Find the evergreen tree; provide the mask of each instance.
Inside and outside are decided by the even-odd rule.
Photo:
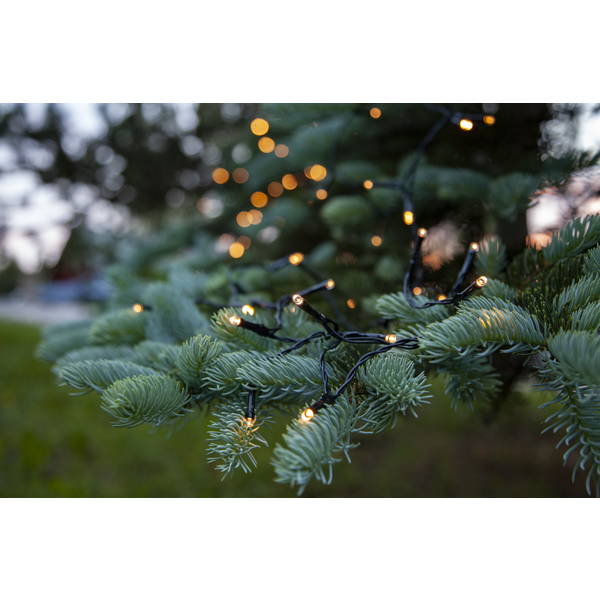
[[[123,240],[114,246],[118,263],[109,269],[115,293],[102,314],[93,319],[47,329],[37,352],[40,358],[53,362],[58,379],[83,393],[96,391],[116,427],[144,425],[177,427],[206,409],[211,418],[209,452],[225,475],[255,464],[252,451],[263,442],[260,428],[279,417],[290,423],[272,459],[277,481],[298,486],[299,494],[312,479],[331,482],[333,464],[358,445],[359,434],[381,434],[406,413],[416,414],[429,397],[427,375],[443,375],[447,396],[456,408],[490,400],[493,414],[501,409],[513,381],[525,374],[534,376],[544,389],[555,391],[556,412],[547,428],[564,430],[567,453],[578,450],[577,470],[585,471],[588,492],[600,493],[600,397],[595,383],[600,309],[600,216],[588,216],[566,223],[543,249],[525,248],[525,212],[540,189],[563,183],[571,171],[596,161],[538,161],[537,134],[546,109],[537,105],[507,107],[505,127],[501,108],[475,106],[262,105],[245,122],[245,136],[256,135],[262,152],[234,171],[235,151],[211,172],[212,186],[193,205],[184,191],[179,207],[188,220],[137,241]],[[238,158],[246,146],[235,137]]]

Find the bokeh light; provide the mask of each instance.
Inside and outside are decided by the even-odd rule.
[[[327,173],[326,168],[321,165],[315,164],[310,169],[310,176],[313,180],[317,181],[321,181],[326,177]]]
[[[137,303],[133,305],[133,310],[134,312],[139,313],[143,312],[144,309],[142,305]]]
[[[234,239],[232,235],[228,234],[223,234],[219,237],[218,244],[221,248],[225,250],[229,249],[229,248],[234,241]]]
[[[247,170],[242,168],[238,168],[233,171],[232,175],[233,179],[236,183],[242,184],[248,180],[249,174]]]
[[[414,214],[410,211],[405,211],[403,216],[405,224],[407,225],[411,225],[413,223],[414,219]]]
[[[258,191],[253,193],[250,199],[253,206],[260,208],[264,207],[268,201],[268,196],[262,192]]]
[[[422,289],[420,287],[416,287],[412,289],[414,290],[413,291],[414,295],[420,295],[422,293]]]
[[[243,211],[237,214],[236,220],[239,226],[244,227],[244,228],[250,226],[252,223],[252,217],[250,213],[245,211]]]
[[[462,119],[459,124],[460,128],[467,131],[471,130],[473,127],[473,122],[467,119]]]
[[[327,191],[323,189],[319,189],[316,193],[316,197],[320,200],[322,200],[326,199],[328,194]]]
[[[379,118],[381,115],[382,114],[380,109],[375,107],[370,110],[370,116],[375,119]]]
[[[232,257],[236,259],[242,257],[245,251],[245,250],[244,246],[240,243],[238,242],[234,242],[229,248],[229,252]]]
[[[249,249],[251,245],[251,241],[249,237],[245,236],[241,236],[235,241],[238,243],[242,244],[245,250]]]
[[[296,188],[298,184],[298,183],[294,175],[288,174],[286,174],[282,179],[282,183],[284,188],[288,190],[292,190]]]
[[[363,187],[368,190],[373,188],[373,182],[369,180],[365,180],[363,183]]]
[[[299,252],[297,252],[289,256],[289,262],[293,265],[297,265],[301,263],[304,258],[303,254]]]
[[[277,182],[273,182],[269,184],[267,189],[269,194],[273,197],[277,197],[281,195],[284,189],[281,183]]]
[[[261,118],[257,118],[252,121],[251,126],[251,132],[258,136],[262,136],[266,134],[269,129],[269,125],[267,121]]]
[[[213,171],[212,176],[214,181],[218,184],[222,184],[226,183],[229,179],[229,173],[226,169],[222,168],[218,168]]]
[[[348,307],[352,309],[356,308],[356,301],[353,299],[348,299],[347,302]]]
[[[289,153],[289,149],[286,145],[282,144],[279,144],[275,146],[274,152],[277,157],[282,158],[286,157]]]
[[[260,150],[264,153],[269,153],[273,151],[275,147],[275,142],[270,138],[266,137],[262,137],[258,142],[258,146]]]
[[[255,225],[259,224],[262,220],[262,214],[259,210],[253,209],[249,211],[249,212],[252,224]]]
[[[494,117],[490,115],[486,115],[483,119],[484,123],[488,125],[492,125],[494,124],[496,120],[495,117]]]
[[[376,235],[371,238],[371,242],[375,247],[380,246],[382,242],[382,238],[379,236]]]

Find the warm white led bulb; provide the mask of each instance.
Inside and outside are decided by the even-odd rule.
[[[229,320],[232,325],[238,326],[241,324],[242,320],[240,317],[236,316],[232,316]]]
[[[144,309],[142,305],[137,303],[133,305],[133,310],[134,312],[139,313],[143,312]]]
[[[310,408],[306,408],[301,414],[301,419],[305,422],[309,422],[314,416],[314,410]]]
[[[485,276],[481,276],[476,280],[475,284],[477,288],[481,288],[485,286],[488,280],[489,279]]]
[[[302,305],[304,301],[303,297],[298,294],[294,294],[292,298],[292,300],[296,305],[300,306]]]
[[[250,305],[244,305],[242,308],[242,312],[247,315],[251,315],[251,317],[254,313],[255,312],[253,307]]]
[[[389,343],[395,343],[397,338],[396,337],[394,334],[387,334],[385,337],[385,341]]]
[[[424,228],[420,228],[418,231],[418,233],[419,237],[424,238],[427,234],[427,230]]]
[[[474,242],[474,243],[471,244],[471,249],[475,252],[479,251],[479,244]]]
[[[333,279],[329,279],[326,283],[325,287],[329,290],[333,289],[335,286],[335,282]]]

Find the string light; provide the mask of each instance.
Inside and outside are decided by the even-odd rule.
[[[258,142],[258,146],[262,153],[270,153],[274,150],[275,146],[275,142],[270,138],[266,137],[262,137]]]
[[[319,200],[323,200],[327,198],[327,191],[323,189],[320,189],[316,191],[316,196]]]
[[[262,208],[267,204],[268,200],[268,196],[262,192],[258,191],[252,194],[250,199],[253,206],[257,208]]]
[[[351,298],[352,299],[348,299],[347,302],[348,307],[352,309],[356,308],[356,304],[355,300]]]
[[[421,288],[417,286],[418,287],[414,287],[413,290],[414,295],[420,295],[422,293],[422,289]]]
[[[494,117],[490,115],[486,115],[483,119],[484,123],[488,125],[492,125],[494,124],[496,120],[495,117]]]
[[[377,108],[372,108],[370,111],[370,116],[375,119],[379,118],[381,115],[381,110]]]
[[[385,341],[389,343],[395,343],[397,339],[395,335],[393,334],[387,334],[385,337]]]
[[[235,326],[240,326],[242,322],[242,319],[239,317],[234,315],[229,318],[230,323]]]
[[[413,212],[409,211],[405,211],[403,217],[404,221],[406,225],[411,225],[414,221],[414,216]]]
[[[420,228],[418,231],[418,236],[423,239],[424,238],[425,238],[427,234],[427,230],[424,228]]]
[[[263,216],[261,212],[255,209],[253,209],[249,211],[251,222],[254,225],[260,224],[262,220],[262,216]]]
[[[294,294],[292,297],[292,301],[297,305],[301,307],[305,302],[303,297],[302,296],[298,294]]]
[[[489,279],[485,276],[481,276],[475,281],[475,285],[477,288],[481,288],[483,287],[487,284],[488,280]]]
[[[245,414],[245,420],[247,427],[251,427],[255,424],[256,420],[255,410],[256,394],[256,390],[252,389],[249,392],[248,399],[247,410]]]
[[[297,252],[289,256],[289,260],[290,264],[294,265],[298,265],[299,264],[303,261],[304,257],[303,253]]]
[[[446,299],[446,296],[444,294],[440,294],[438,297],[438,301],[441,301]]]
[[[315,413],[313,409],[311,408],[306,408],[301,414],[301,420],[305,422],[308,422],[314,417]]]
[[[471,130],[473,127],[473,122],[467,119],[462,119],[459,124],[460,128],[467,131]]]
[[[258,136],[262,136],[266,134],[269,129],[269,125],[267,121],[261,118],[257,118],[252,121],[251,125],[251,129],[252,133]]]
[[[213,171],[212,176],[214,181],[218,184],[222,184],[226,183],[229,179],[229,173],[226,169],[222,168],[218,168]]]
[[[475,252],[478,252],[479,250],[479,244],[475,242],[473,242],[470,246],[471,250]]]
[[[250,226],[252,223],[252,216],[249,212],[243,211],[236,216],[236,220],[239,226],[244,228]]]
[[[363,187],[368,190],[368,189],[372,189],[374,184],[373,183],[371,180],[365,180],[363,183]]]
[[[140,313],[144,311],[144,307],[140,304],[137,303],[133,305],[133,311],[136,313]]]
[[[242,312],[247,315],[251,315],[250,316],[254,315],[255,309],[250,305],[247,304],[242,307]]]
[[[328,279],[325,285],[325,286],[329,291],[335,287],[335,281],[332,279]]]
[[[376,246],[376,247],[381,245],[382,241],[382,237],[376,235],[372,237],[371,240],[372,245]]]
[[[242,244],[245,250],[249,249],[251,245],[251,239],[246,236],[241,235],[237,240],[238,243]]]

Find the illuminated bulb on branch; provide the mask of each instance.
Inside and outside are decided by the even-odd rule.
[[[326,283],[325,287],[329,290],[333,289],[335,286],[335,282],[333,279],[329,279]]]
[[[314,417],[315,413],[313,409],[309,408],[307,408],[301,413],[301,417],[302,421],[307,422],[308,422]]]
[[[405,224],[407,225],[411,225],[413,223],[414,219],[414,214],[410,211],[405,211],[403,216]]]
[[[495,122],[495,117],[489,115],[485,115],[483,119],[484,123],[488,125],[493,125]]]
[[[475,285],[477,288],[481,288],[485,286],[488,280],[489,279],[485,276],[481,276],[475,281]]]
[[[471,130],[473,127],[473,122],[467,119],[462,119],[459,124],[460,128],[467,131]]]
[[[397,339],[395,335],[393,334],[387,334],[385,337],[385,341],[389,343],[395,343]]]
[[[418,233],[419,237],[424,238],[427,234],[427,230],[424,228],[420,228],[418,231]]]
[[[133,310],[135,313],[139,313],[143,312],[144,309],[142,305],[137,303],[133,305]]]
[[[475,251],[473,252],[478,252],[479,250],[479,244],[477,243],[472,243],[470,246],[471,250]]]
[[[235,326],[239,326],[241,324],[242,320],[240,317],[233,315],[235,316],[230,317],[229,320],[231,324]]]
[[[244,305],[242,308],[242,312],[247,315],[251,315],[250,316],[254,315],[254,311],[255,312],[253,307],[249,305]]]
[[[296,305],[301,306],[304,302],[304,301],[303,297],[298,294],[294,294],[292,297],[292,300]]]
[[[422,293],[422,289],[420,287],[416,287],[412,289],[414,290],[413,291],[414,295],[420,295]]]
[[[367,189],[372,189],[373,187],[373,182],[369,180],[365,180],[363,183],[364,188]]]
[[[255,418],[251,417],[246,417],[245,420],[247,427],[252,427],[254,424],[256,420]]]
[[[441,301],[446,299],[446,296],[442,294],[441,293],[438,297],[438,301]]]
[[[304,258],[303,254],[299,252],[292,254],[289,258],[289,262],[293,265],[297,265],[301,263]]]

